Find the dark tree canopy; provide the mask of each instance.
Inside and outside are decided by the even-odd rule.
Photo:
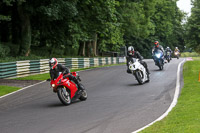
[[[172,49],[177,46],[181,48],[185,45],[184,37],[187,35],[185,29],[181,23],[184,17],[184,13],[179,10],[176,4],[176,0],[97,0],[41,0],[5,0],[0,2],[0,57],[11,56],[16,56],[20,55],[25,56],[33,55],[46,56],[57,56],[61,55],[68,56],[99,56],[103,52],[119,52],[120,47],[132,45],[145,57],[150,57],[154,41],[157,40],[165,47],[170,46]],[[189,36],[193,24],[199,22],[197,12],[196,17],[189,20],[188,34]],[[194,1],[195,8],[198,8],[198,3]],[[193,9],[193,17],[195,13],[197,9]],[[195,39],[194,45],[199,42]],[[198,37],[194,35],[193,38],[197,39]]]

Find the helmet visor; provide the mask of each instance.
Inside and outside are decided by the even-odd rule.
[[[50,63],[50,66],[53,67],[54,65],[54,63]]]

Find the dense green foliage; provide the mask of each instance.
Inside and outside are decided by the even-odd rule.
[[[200,53],[200,14],[199,16],[200,12],[200,1],[198,0],[193,0],[192,2],[193,8],[191,10],[191,15],[188,20],[188,23],[186,25],[186,42],[189,47],[193,48],[196,52]]]
[[[97,0],[99,1],[91,0],[50,0],[52,1],[46,0],[41,1],[39,0],[4,0],[0,2],[0,57],[13,56],[28,56],[33,55],[47,57],[64,55],[69,56],[69,55],[78,56],[96,56],[101,55],[102,52],[111,51],[119,52],[121,46],[127,46],[132,45],[145,57],[151,57],[151,50],[153,46],[153,41],[158,40],[163,47],[170,46],[172,49],[177,46],[183,49],[184,45],[184,32],[183,27],[181,24],[184,14],[179,9],[176,4],[176,0]]]

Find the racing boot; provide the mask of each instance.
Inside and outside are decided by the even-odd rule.
[[[146,68],[146,71],[149,76],[150,72],[148,68]]]
[[[78,84],[77,85],[79,90],[84,90],[83,86],[78,82]]]
[[[84,89],[80,83],[75,76],[71,77],[73,78],[73,80],[77,86],[78,92],[79,93]]]
[[[150,76],[149,78],[150,73],[148,68],[146,68],[146,71],[148,80],[145,82],[149,82],[150,80]]]
[[[78,94],[82,94],[81,93],[84,89],[82,85],[78,82],[77,84],[78,88]]]

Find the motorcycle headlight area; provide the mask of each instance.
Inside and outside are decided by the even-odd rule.
[[[53,89],[55,86],[55,84],[52,84]]]
[[[159,53],[155,54],[156,57],[159,58],[161,57],[161,53]]]
[[[134,69],[135,68],[135,64],[134,66],[133,64],[129,66],[129,69]]]

